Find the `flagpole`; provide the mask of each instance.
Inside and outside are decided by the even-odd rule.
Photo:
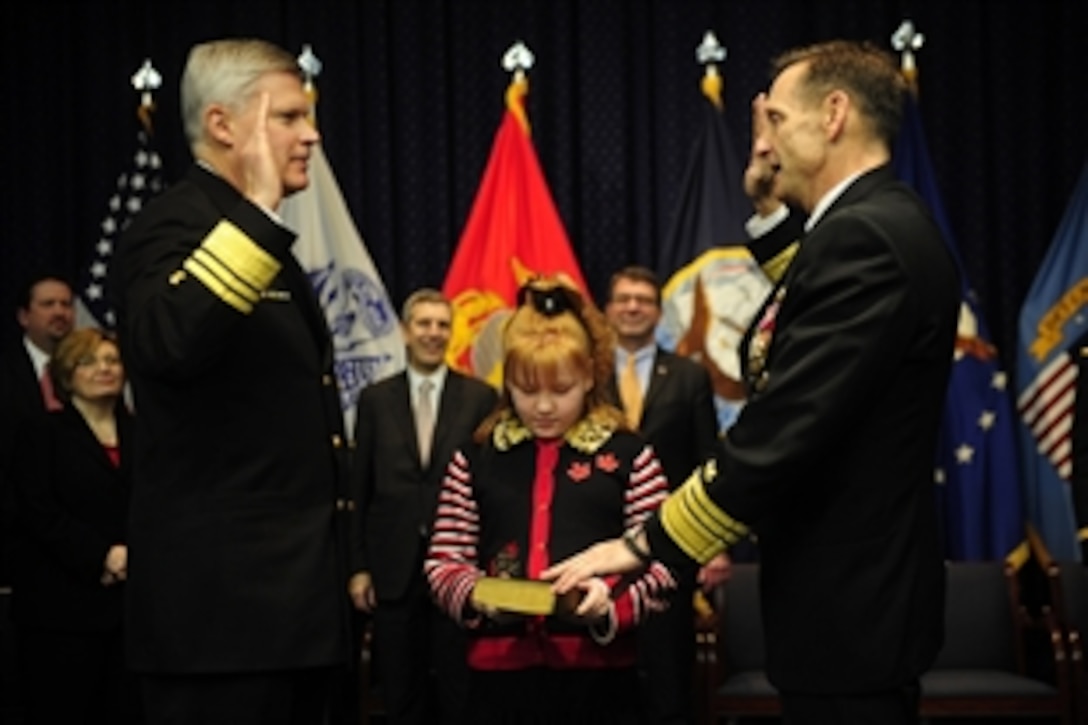
[[[349,438],[354,436],[356,402],[362,388],[403,370],[405,353],[397,316],[380,275],[358,231],[321,144],[317,143],[311,149],[308,172],[309,182],[306,188],[284,199],[279,210],[282,221],[298,236],[292,252],[305,273],[324,316],[333,348],[335,370],[345,428]],[[308,120],[317,128],[316,111],[318,93],[315,82],[324,67],[308,43],[297,59],[309,105]]]
[[[535,63],[535,57],[532,52],[522,41],[518,40],[504,53],[501,63],[503,68],[512,75],[509,85],[505,94],[505,103],[508,110],[513,113],[519,124],[527,136],[531,136],[531,127],[524,106],[524,101],[529,89],[527,71],[531,69]]]
[[[140,103],[137,110],[137,115],[143,127],[148,134],[153,134],[153,130],[151,116],[156,108],[153,97],[153,92],[161,87],[162,77],[153,66],[148,57],[132,77],[132,85],[140,94]]]
[[[136,131],[135,148],[116,179],[113,191],[106,204],[106,210],[91,249],[90,260],[79,281],[79,289],[76,304],[76,327],[97,327],[113,330],[116,321],[106,286],[109,268],[116,243],[121,233],[149,199],[164,188],[161,160],[152,143],[153,127],[152,116],[155,109],[154,92],[162,85],[162,77],[152,64],[148,57],[131,77],[131,84],[140,97],[136,115],[140,125]]]
[[[705,66],[704,75],[700,84],[701,91],[720,112],[724,112],[724,106],[722,96],[724,81],[718,69],[718,64],[724,61],[728,55],[725,47],[721,45],[713,31],[707,30],[701,43],[696,49],[696,55],[697,61]]]
[[[910,19],[905,19],[891,36],[892,47],[901,53],[901,71],[913,96],[917,99],[919,90],[918,81],[918,70],[914,53],[923,47],[925,40],[924,35],[918,31]]]

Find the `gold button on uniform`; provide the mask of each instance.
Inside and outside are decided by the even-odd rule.
[[[343,444],[343,440],[339,434],[334,434],[331,439],[334,448],[340,448]]]

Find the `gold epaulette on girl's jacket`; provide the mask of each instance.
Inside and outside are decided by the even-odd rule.
[[[710,460],[692,474],[684,484],[665,500],[660,509],[661,524],[671,539],[690,557],[700,563],[705,563],[726,548],[738,542],[748,533],[748,527],[730,516],[713,502],[705,489],[717,476],[715,460]]]
[[[200,245],[182,264],[184,272],[180,270],[171,276],[171,283],[177,285],[189,273],[220,299],[243,314],[249,314],[260,297],[263,290],[269,286],[282,266],[275,258],[254,242],[237,226],[226,220],[221,220],[204,239]]]

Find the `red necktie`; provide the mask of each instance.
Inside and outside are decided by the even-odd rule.
[[[63,406],[61,402],[56,395],[48,366],[43,368],[42,374],[39,380],[43,401],[46,410],[51,411],[61,410]]]

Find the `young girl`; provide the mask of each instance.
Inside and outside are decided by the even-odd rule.
[[[640,720],[635,644],[631,629],[663,604],[676,581],[660,563],[652,563],[639,578],[592,579],[583,586],[576,604],[557,603],[555,615],[520,615],[474,604],[474,587],[483,576],[536,579],[547,566],[597,541],[616,536],[641,523],[666,496],[667,484],[654,451],[624,427],[622,412],[605,402],[605,382],[612,371],[612,337],[603,316],[576,292],[552,281],[535,281],[521,290],[518,305],[503,333],[505,387],[502,407],[476,431],[475,445],[455,454],[447,469],[425,568],[436,603],[471,632],[467,658],[471,672],[470,721],[476,723],[632,723]]]

